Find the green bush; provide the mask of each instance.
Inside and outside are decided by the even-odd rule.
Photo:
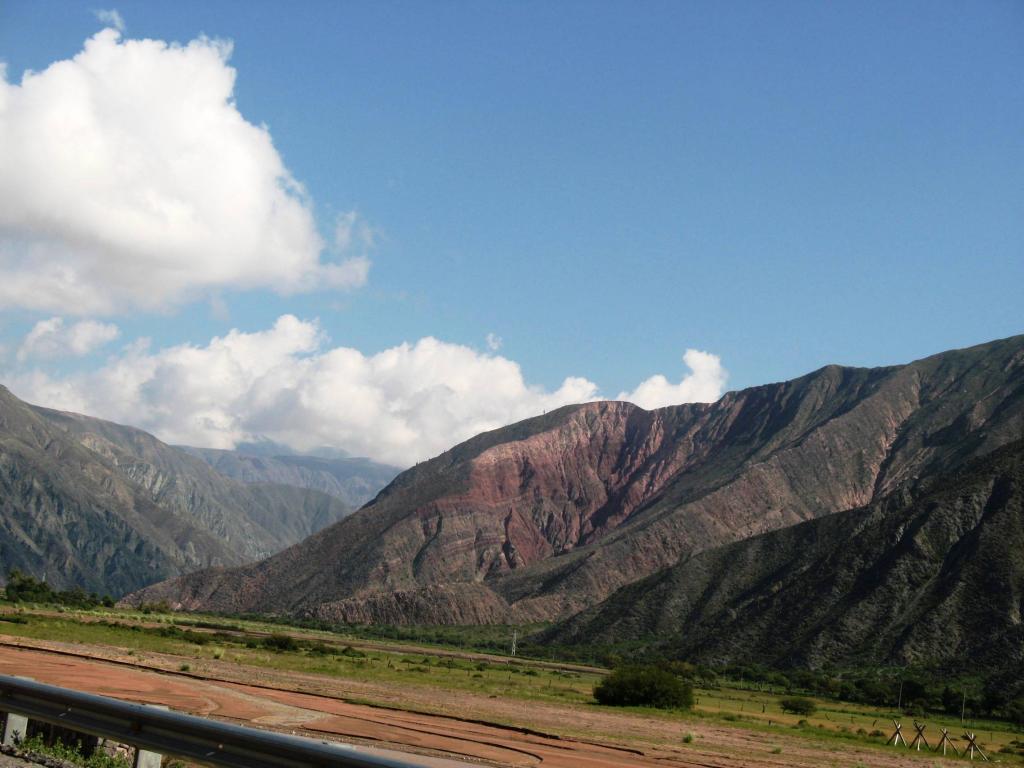
[[[109,596],[100,596],[94,593],[86,593],[80,586],[67,591],[55,591],[45,582],[14,569],[9,572],[6,586],[4,590],[4,597],[10,602],[22,602],[45,603],[84,609],[89,609],[101,606],[110,607],[115,604]]]
[[[602,680],[594,689],[594,698],[601,704],[615,706],[648,706],[665,709],[687,709],[693,707],[693,690],[691,685],[665,670],[654,666],[618,667]]]
[[[127,759],[120,757],[112,757],[98,751],[93,753],[87,757],[83,755],[81,742],[71,745],[65,745],[59,739],[52,744],[47,744],[41,736],[36,736],[20,742],[19,746],[21,750],[34,756],[54,758],[66,764],[71,764],[85,768],[128,768],[132,764]]]
[[[816,712],[817,706],[814,701],[803,697],[787,697],[779,700],[779,704],[783,712],[790,712],[794,714],[806,716],[812,715]]]
[[[299,644],[293,637],[283,634],[273,634],[268,637],[265,637],[262,642],[264,647],[275,651],[297,651],[299,648]]]

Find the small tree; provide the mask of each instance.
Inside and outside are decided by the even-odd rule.
[[[817,706],[813,700],[803,697],[788,697],[779,700],[779,704],[783,712],[790,712],[797,715],[804,716],[810,716],[816,712]]]
[[[905,708],[912,709],[916,706],[924,706],[927,702],[929,698],[929,694],[925,685],[917,680],[910,679],[904,681],[902,693],[902,702]]]
[[[1004,709],[1004,713],[1006,718],[1018,726],[1024,726],[1024,697],[1020,697],[1010,702]]]
[[[48,603],[56,602],[56,593],[44,582],[40,581],[29,575],[14,569],[9,573],[5,591],[7,600],[14,602],[33,602]]]
[[[654,666],[636,666],[617,668],[601,681],[594,689],[595,699],[601,704],[616,706],[648,706],[665,709],[687,709],[693,706],[693,690],[691,685],[665,670]]]

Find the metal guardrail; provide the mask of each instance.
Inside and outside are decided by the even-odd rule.
[[[22,678],[0,675],[0,711],[17,715],[128,744],[150,751],[215,766],[234,768],[419,768],[416,764],[359,753],[344,745],[244,727],[40,683]]]

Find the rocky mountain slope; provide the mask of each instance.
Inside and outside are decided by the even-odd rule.
[[[246,485],[223,477],[200,460],[163,443],[147,433],[105,421],[28,405],[0,386],[0,576],[15,567],[47,580],[56,587],[80,586],[103,593],[121,594],[157,580],[211,565],[237,565],[269,555],[342,518],[350,509],[337,499],[315,491],[276,484]]]
[[[545,634],[545,641],[567,643],[646,643],[670,656],[724,663],[757,661],[777,667],[874,664],[938,664],[957,669],[998,669],[1024,665],[1024,441],[1018,441],[954,472],[892,493],[871,505],[818,519],[685,558],[672,567],[617,591],[606,601]]]
[[[247,452],[243,449],[225,450],[180,446],[181,449],[203,460],[219,473],[246,483],[277,483],[320,491],[336,497],[355,510],[371,499],[402,470],[363,458],[329,458],[311,455],[286,454],[260,455]]]
[[[477,437],[404,473],[357,514],[271,559],[239,569],[209,571],[150,588],[144,594],[193,608],[272,611],[352,622],[455,623],[564,618],[598,603],[619,588],[697,552],[840,511],[864,506],[920,479],[944,474],[1017,438],[1024,423],[1024,337],[1016,337],[895,367],[865,370],[830,366],[795,380],[729,393],[714,404],[692,404],[646,411],[628,403],[602,402],[569,407]]]

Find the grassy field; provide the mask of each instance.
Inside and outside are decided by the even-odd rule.
[[[305,673],[395,686],[434,689],[529,701],[545,701],[573,706],[595,706],[591,691],[605,672],[572,664],[560,665],[528,659],[473,654],[454,642],[413,646],[410,642],[287,627],[262,621],[137,612],[116,609],[78,610],[0,606],[0,634],[26,638],[167,654],[180,658],[179,670],[191,670],[205,660],[225,661],[251,667]],[[892,718],[902,720],[907,740],[913,737],[912,717],[900,717],[892,710],[812,697],[818,710],[806,718],[780,710],[781,691],[760,690],[724,680],[714,688],[697,688],[695,709],[686,713],[641,709],[630,710],[652,718],[686,721],[716,721],[767,732],[782,732],[815,740],[836,740],[881,747],[893,730]],[[960,743],[964,729],[974,731],[990,756],[1006,763],[1024,763],[1024,735],[1003,721],[979,720],[961,724],[959,718],[931,714],[919,718],[927,724],[926,735],[934,746],[943,727]]]
[[[195,627],[196,622],[170,621],[171,617],[124,613],[68,611],[57,615],[28,611],[19,615],[26,623],[15,623],[0,620],[0,634],[89,645],[100,645],[180,656],[184,665],[207,658],[234,662],[242,665],[377,682],[434,687],[481,694],[576,703],[591,702],[591,691],[601,675],[597,673],[555,668],[527,660],[475,660],[437,654],[440,649],[426,648],[414,652],[368,648],[357,638],[341,637],[318,631],[293,631],[287,636],[297,638],[297,648],[274,648],[273,642],[284,631],[281,626],[243,621],[218,624],[239,634],[229,636],[226,629],[216,630]]]

